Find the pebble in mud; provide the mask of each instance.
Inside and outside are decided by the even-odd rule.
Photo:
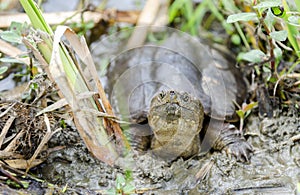
[[[101,178],[101,180],[100,178],[98,182],[99,186],[106,187],[109,185],[109,184],[106,178]]]

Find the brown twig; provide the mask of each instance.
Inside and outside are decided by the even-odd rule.
[[[199,170],[195,176],[196,178],[196,180],[200,180],[201,181],[205,178],[212,167],[214,163],[214,161],[210,160],[212,161],[210,161],[203,165],[201,169]]]
[[[130,38],[129,39],[126,47],[129,48],[131,48],[142,45],[144,42],[146,38],[149,26],[154,23],[158,12],[163,8],[166,6],[166,2],[167,1],[148,0],[145,5],[140,15],[136,25],[139,26],[143,26],[145,27],[133,29],[134,30]],[[165,6],[161,7],[163,5],[165,5]],[[166,11],[165,9],[162,10]]]
[[[5,54],[11,57],[15,58],[20,61],[27,65],[31,64],[30,63],[30,59],[28,57],[26,58],[20,58],[19,56],[25,53],[21,50],[4,41],[0,39],[0,52]]]
[[[10,118],[6,121],[5,125],[2,130],[0,136],[0,149],[2,145],[7,133],[16,117],[12,116],[10,116]]]
[[[59,128],[53,131],[51,130],[50,123],[49,119],[45,113],[44,116],[44,121],[46,125],[47,130],[46,133],[43,138],[41,142],[30,159],[28,161],[28,166],[26,170],[27,173],[28,171],[31,167],[32,162],[36,159],[37,155],[41,152],[43,148],[47,143],[52,136],[53,135],[57,132],[61,130],[61,128]]]

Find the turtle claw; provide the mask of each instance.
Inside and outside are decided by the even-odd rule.
[[[252,147],[249,143],[246,142],[246,140],[240,140],[242,141],[235,142],[230,144],[226,146],[225,147],[224,149],[227,155],[229,155],[230,157],[234,157],[238,160],[236,161],[245,162],[249,162],[250,158],[250,154],[253,152],[253,148]]]

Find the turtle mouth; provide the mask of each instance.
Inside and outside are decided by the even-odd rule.
[[[166,105],[165,110],[165,114],[166,120],[168,123],[174,121],[178,120],[181,116],[182,108],[176,103],[170,103]]]
[[[170,103],[166,106],[165,110],[168,116],[169,115],[181,115],[181,107],[177,104],[179,103]]]

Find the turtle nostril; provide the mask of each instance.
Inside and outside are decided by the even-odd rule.
[[[176,94],[175,93],[175,91],[171,90],[170,93],[172,95]]]

